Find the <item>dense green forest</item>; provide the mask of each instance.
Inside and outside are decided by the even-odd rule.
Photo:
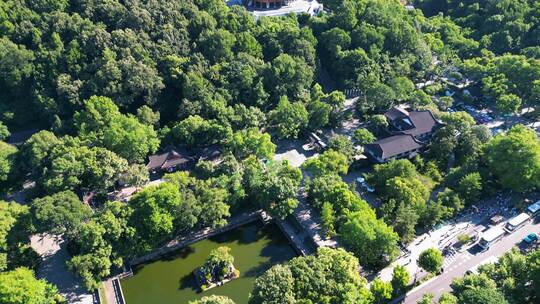
[[[82,1],[4,1],[0,7],[2,30],[2,91],[2,122],[12,128],[26,127],[30,123],[37,123],[63,133],[74,134],[73,121],[75,113],[84,109],[86,100],[94,95],[110,97],[122,112],[147,117],[151,110],[160,114],[153,122],[172,127],[178,122],[191,116],[198,116],[226,127],[238,129],[250,124],[264,123],[263,115],[276,106],[281,97],[286,96],[292,101],[309,102],[310,89],[322,66],[326,68],[338,88],[365,86],[387,100],[373,101],[375,108],[384,109],[394,101],[405,100],[412,89],[407,79],[416,80],[431,72],[434,54],[449,61],[456,51],[474,53],[480,46],[464,36],[459,27],[447,19],[426,20],[419,11],[407,11],[396,1],[334,1],[326,5],[336,13],[313,18],[303,15],[280,18],[261,18],[256,23],[249,13],[240,7],[227,8],[222,0],[207,1],[108,1],[104,2]],[[323,100],[334,106],[338,96]],[[448,33],[448,24],[455,30]]]
[[[321,215],[326,236],[338,235],[353,255],[340,251],[320,251],[317,255],[293,260],[287,265],[274,267],[257,281],[250,303],[324,303],[384,303],[403,292],[409,275],[398,269],[391,284],[376,280],[368,290],[362,277],[351,273],[360,265],[374,271],[387,265],[398,255],[398,244],[412,241],[418,229],[427,229],[452,217],[484,195],[491,195],[501,189],[524,192],[540,188],[540,143],[534,131],[518,125],[495,137],[465,112],[446,113],[455,99],[444,95],[447,83],[471,80],[476,86],[476,96],[460,96],[467,104],[493,107],[502,115],[512,115],[530,106],[532,120],[540,118],[540,2],[532,0],[416,0],[416,9],[408,9],[397,0],[323,0],[327,12],[314,17],[304,14],[255,19],[243,6],[228,7],[223,0],[5,0],[0,2],[0,193],[20,191],[25,181],[34,183],[26,192],[28,204],[0,202],[0,288],[14,279],[26,284],[0,290],[1,303],[35,303],[34,299],[15,301],[21,290],[36,289],[35,299],[62,302],[54,287],[33,277],[40,259],[27,243],[31,234],[45,232],[62,234],[69,244],[70,268],[82,277],[87,288],[94,289],[116,267],[137,256],[149,252],[175,236],[198,228],[224,226],[231,215],[251,207],[262,208],[276,218],[286,218],[298,204],[297,193],[302,181],[302,171],[285,162],[270,161],[280,140],[303,137],[306,132],[338,127],[353,116],[366,124],[354,132],[353,139],[337,136],[330,140],[328,151],[305,162],[302,168],[312,176],[304,182],[308,201]],[[382,205],[375,210],[341,179],[353,162],[354,145],[366,145],[384,134],[388,125],[382,113],[403,102],[415,109],[428,109],[445,124],[436,132],[422,157],[376,165],[366,179],[377,189]],[[143,186],[150,178],[145,164],[149,155],[173,145],[193,150],[216,145],[224,153],[220,164],[200,160],[192,171],[167,174],[163,184],[139,191],[128,203],[108,201],[107,194],[122,185]],[[29,129],[40,130],[22,145],[7,145],[10,134]],[[345,88],[361,92],[352,108],[346,108]],[[511,293],[522,287],[497,283],[498,292]],[[215,297],[200,303],[231,303],[226,299]],[[90,195],[94,198],[94,209],[81,202]],[[344,262],[333,269],[328,261],[334,258]],[[536,295],[527,295],[517,299],[531,301]],[[429,196],[436,187],[441,189],[435,197]]]

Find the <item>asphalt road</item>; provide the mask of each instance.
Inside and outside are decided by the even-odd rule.
[[[474,246],[462,253],[457,254],[452,262],[446,265],[444,273],[410,291],[406,296],[403,303],[408,304],[416,303],[426,293],[433,293],[437,299],[442,293],[451,291],[450,284],[454,278],[462,277],[466,271],[474,267],[490,257],[498,257],[509,251],[516,246],[522,245],[522,239],[527,235],[532,232],[539,234],[540,230],[540,220],[538,217],[535,221],[527,224],[514,233],[505,235],[500,241],[494,244],[487,251],[482,252],[477,244]]]

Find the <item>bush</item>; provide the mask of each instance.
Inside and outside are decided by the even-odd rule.
[[[441,269],[443,262],[443,258],[442,254],[439,249],[433,248],[429,248],[421,253],[417,261],[418,265],[425,270],[431,273],[438,273]]]
[[[459,242],[463,245],[468,244],[472,240],[470,236],[467,234],[459,234],[457,238]]]

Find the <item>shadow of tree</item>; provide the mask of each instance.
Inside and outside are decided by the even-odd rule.
[[[178,290],[189,289],[198,293],[200,293],[201,292],[196,282],[195,276],[192,270],[189,274],[182,277],[178,280]]]

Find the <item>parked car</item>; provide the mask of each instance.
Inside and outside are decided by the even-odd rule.
[[[368,193],[372,193],[376,190],[375,189],[366,183],[363,183],[362,186]]]
[[[531,244],[537,241],[538,240],[538,236],[535,233],[531,233],[527,235],[523,240],[525,243],[530,244]]]

